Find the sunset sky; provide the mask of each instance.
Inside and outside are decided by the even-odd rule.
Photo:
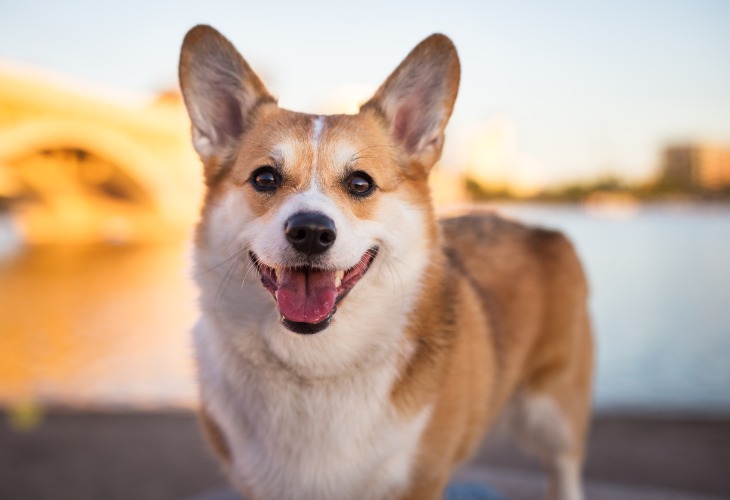
[[[157,91],[175,86],[178,51],[185,32],[196,23],[210,23],[232,40],[284,106],[301,111],[327,112],[368,96],[418,41],[436,30],[452,37],[462,58],[462,87],[450,128],[444,165],[461,166],[480,161],[504,182],[547,184],[611,173],[637,179],[648,175],[657,167],[659,149],[668,141],[703,140],[730,144],[730,3],[724,0],[672,1],[553,2],[524,1],[508,2],[400,2],[376,0],[367,2],[223,1],[194,2],[133,0],[115,5],[94,1],[58,2],[29,0],[5,3],[0,10],[0,59],[45,68],[106,87],[137,92]]]

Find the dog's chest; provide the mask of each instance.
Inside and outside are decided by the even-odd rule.
[[[390,498],[404,490],[408,484],[419,441],[430,415],[427,408],[415,417],[408,418],[399,414],[390,402],[390,391],[397,373],[395,361],[339,379],[305,381],[276,370],[270,370],[242,363],[227,369],[206,369],[204,362],[201,367],[204,397],[226,438],[233,455],[232,477],[246,489],[261,498],[338,499]],[[231,368],[237,375],[231,379]]]

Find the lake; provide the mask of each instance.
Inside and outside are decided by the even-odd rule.
[[[710,411],[727,412],[730,408],[730,206],[715,207],[684,205],[648,205],[626,219],[603,218],[572,207],[512,206],[502,208],[502,212],[525,221],[564,230],[571,237],[586,267],[591,287],[591,307],[598,348],[598,363],[595,399],[598,407],[635,410],[656,409],[671,411]]]
[[[195,319],[195,288],[190,284],[187,243],[158,246],[112,247],[38,247],[0,259],[0,403],[9,404],[25,401],[76,406],[127,407],[189,407],[195,400],[189,331]],[[651,205],[620,213],[587,211],[577,206],[510,204],[495,207],[509,217],[565,231],[573,240],[585,264],[591,284],[591,307],[598,348],[595,400],[599,410],[730,413],[730,206]]]

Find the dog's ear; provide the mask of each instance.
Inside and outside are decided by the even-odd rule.
[[[460,75],[460,65],[456,49],[449,37],[439,34],[433,34],[417,45],[377,91],[371,99],[361,107],[361,112],[374,108],[386,119],[392,140],[399,145],[408,163],[420,165],[426,173],[440,157],[444,139],[444,130],[451,114],[458,90]]]
[[[275,102],[258,77],[229,41],[211,26],[197,25],[186,34],[181,51],[179,67],[179,76],[182,93],[192,124],[193,145],[206,166],[206,175],[215,175],[207,170],[213,168],[233,152],[232,148],[246,129],[252,109],[265,102]]]

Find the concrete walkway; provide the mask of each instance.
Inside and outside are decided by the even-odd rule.
[[[543,475],[519,470],[482,469],[473,467],[459,471],[444,500],[529,500],[545,498],[546,481]],[[720,500],[724,497],[691,493],[685,493],[663,489],[642,487],[630,487],[589,481],[585,489],[586,497],[591,500]],[[200,494],[185,500],[244,500],[244,498],[229,488],[222,488]]]
[[[530,500],[544,498],[547,484],[546,478],[543,474],[516,469],[507,469],[491,468],[487,469],[471,467],[463,470],[456,476],[455,480],[474,482],[488,485],[509,500]],[[662,488],[633,486],[607,483],[589,479],[585,486],[586,497],[590,500],[699,500],[722,499],[720,496],[707,495],[674,491]]]
[[[5,415],[0,412],[0,499],[149,500],[234,500],[226,481],[204,443],[194,415],[186,412],[70,412],[54,411],[35,430],[20,432],[11,428]],[[609,416],[596,417],[591,433],[585,474],[588,500],[690,500],[730,498],[730,419]],[[514,500],[542,498],[545,487],[544,476],[535,462],[521,455],[508,445],[490,442],[480,450],[471,465],[457,472],[455,481],[486,485],[506,498]],[[477,497],[460,496],[458,500]]]

